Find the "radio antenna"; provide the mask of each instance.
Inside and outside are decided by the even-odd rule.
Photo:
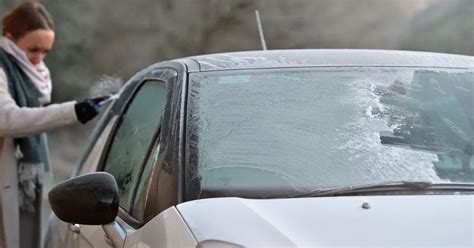
[[[256,17],[258,29],[261,42],[263,51],[264,50],[267,50],[267,48],[265,40],[262,26],[260,18],[259,11],[257,10],[255,10]]]

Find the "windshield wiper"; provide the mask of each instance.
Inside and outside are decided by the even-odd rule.
[[[324,196],[347,195],[354,193],[381,192],[384,191],[396,191],[411,190],[415,191],[430,190],[446,190],[453,191],[451,190],[466,191],[474,191],[474,184],[468,183],[435,183],[431,181],[415,180],[403,180],[399,181],[388,181],[379,183],[351,186],[343,187],[339,188],[325,189],[316,189],[309,192],[298,194],[293,195],[290,197],[309,197]]]

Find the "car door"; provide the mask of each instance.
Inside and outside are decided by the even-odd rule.
[[[112,243],[111,238],[121,239],[126,247],[132,247],[138,230],[145,220],[146,213],[143,204],[143,189],[149,186],[151,182],[148,178],[152,178],[153,168],[158,161],[158,155],[161,147],[160,138],[161,123],[167,101],[167,85],[171,85],[176,81],[177,73],[171,69],[164,69],[153,72],[157,76],[142,80],[134,89],[121,108],[121,114],[107,118],[100,134],[97,134],[78,171],[85,173],[93,171],[106,171],[114,176],[118,184],[120,192],[120,205],[119,216],[114,224],[100,226],[76,225],[68,224],[67,228],[59,228],[67,223],[58,223],[50,227],[49,236],[50,240],[46,239],[46,247],[53,247],[107,247]]]
[[[136,194],[144,181],[142,177],[146,177],[150,173],[144,169],[150,167],[148,162],[150,156],[156,156],[159,148],[159,134],[161,117],[165,106],[166,98],[166,86],[165,82],[156,80],[145,80],[137,89],[136,93],[126,108],[118,123],[107,152],[103,158],[102,166],[101,170],[110,173],[115,177],[120,193],[120,205],[118,226],[113,226],[110,230],[111,233],[107,233],[108,228],[105,231],[109,237],[114,236],[115,232],[131,235],[135,232],[135,228],[143,218],[137,213],[134,202]]]

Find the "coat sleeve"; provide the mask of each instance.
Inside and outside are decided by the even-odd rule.
[[[45,107],[30,108],[26,107],[19,107],[9,93],[7,79],[4,72],[0,67],[0,136],[7,137],[22,137],[50,130],[78,122],[74,109],[75,101],[72,101],[59,104],[52,104]]]

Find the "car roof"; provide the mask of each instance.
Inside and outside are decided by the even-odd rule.
[[[474,68],[474,57],[472,56],[438,53],[394,50],[372,50],[350,49],[297,49],[295,50],[276,50],[233,52],[203,55],[190,57],[174,60],[186,64],[189,72],[206,71],[233,70],[276,68],[311,67],[419,67],[442,68]]]

